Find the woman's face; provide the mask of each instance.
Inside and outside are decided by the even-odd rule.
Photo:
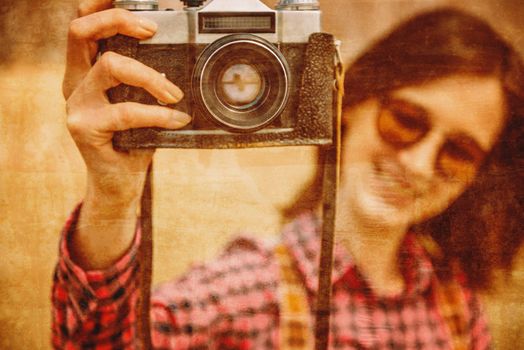
[[[504,93],[499,80],[494,77],[460,76],[450,76],[421,85],[402,88],[391,92],[386,96],[370,99],[344,112],[344,121],[348,127],[343,140],[342,179],[340,193],[341,211],[350,210],[354,215],[391,225],[409,225],[422,221],[443,211],[459,196],[472,181],[480,165],[495,142],[504,123],[505,109]]]

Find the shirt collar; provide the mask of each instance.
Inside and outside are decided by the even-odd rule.
[[[311,292],[316,293],[318,286],[318,265],[320,253],[320,235],[322,228],[321,221],[312,212],[306,212],[298,217],[284,228],[283,235],[284,243],[295,260],[298,269],[304,279],[306,286]],[[394,299],[401,298],[408,298],[422,293],[429,287],[434,271],[428,255],[418,242],[414,233],[407,233],[399,253],[399,262],[405,281],[406,288],[400,295],[389,297]],[[373,294],[365,278],[361,275],[348,252],[340,245],[335,245],[332,284],[340,283],[351,289],[362,289]]]

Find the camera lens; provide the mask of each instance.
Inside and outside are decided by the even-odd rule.
[[[204,49],[195,66],[193,74],[192,89],[195,100],[204,112],[206,117],[225,130],[236,132],[250,132],[258,130],[269,124],[281,114],[287,103],[289,95],[290,77],[288,65],[284,57],[272,44],[261,38],[251,34],[234,34],[219,39]]]
[[[217,92],[219,99],[232,108],[235,108],[239,110],[245,110],[256,105],[260,98],[263,87],[263,78],[255,66],[244,63],[233,63],[222,71],[218,80]]]

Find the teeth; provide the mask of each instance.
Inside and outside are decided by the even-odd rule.
[[[401,195],[408,195],[416,197],[417,193],[415,189],[411,184],[403,175],[399,173],[401,169],[397,166],[384,162],[377,162],[374,171],[376,178],[392,190],[396,192]]]

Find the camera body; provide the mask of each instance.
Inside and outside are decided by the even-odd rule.
[[[115,5],[120,4],[129,9],[142,10],[137,14],[158,23],[157,33],[150,39],[142,41],[119,35],[101,42],[101,52],[112,51],[134,58],[162,73],[184,91],[185,96],[174,108],[184,111],[192,116],[192,122],[182,130],[170,130],[155,128],[134,129],[116,133],[113,142],[120,149],[157,147],[176,148],[229,148],[297,145],[322,145],[332,143],[333,119],[335,44],[332,35],[320,33],[320,12],[315,1],[283,0],[274,11],[258,0],[212,0],[203,8],[199,0],[187,0],[184,10],[157,10],[152,0],[116,0]],[[163,104],[142,89],[125,85],[120,85],[107,92],[111,102],[133,101],[148,104]]]

